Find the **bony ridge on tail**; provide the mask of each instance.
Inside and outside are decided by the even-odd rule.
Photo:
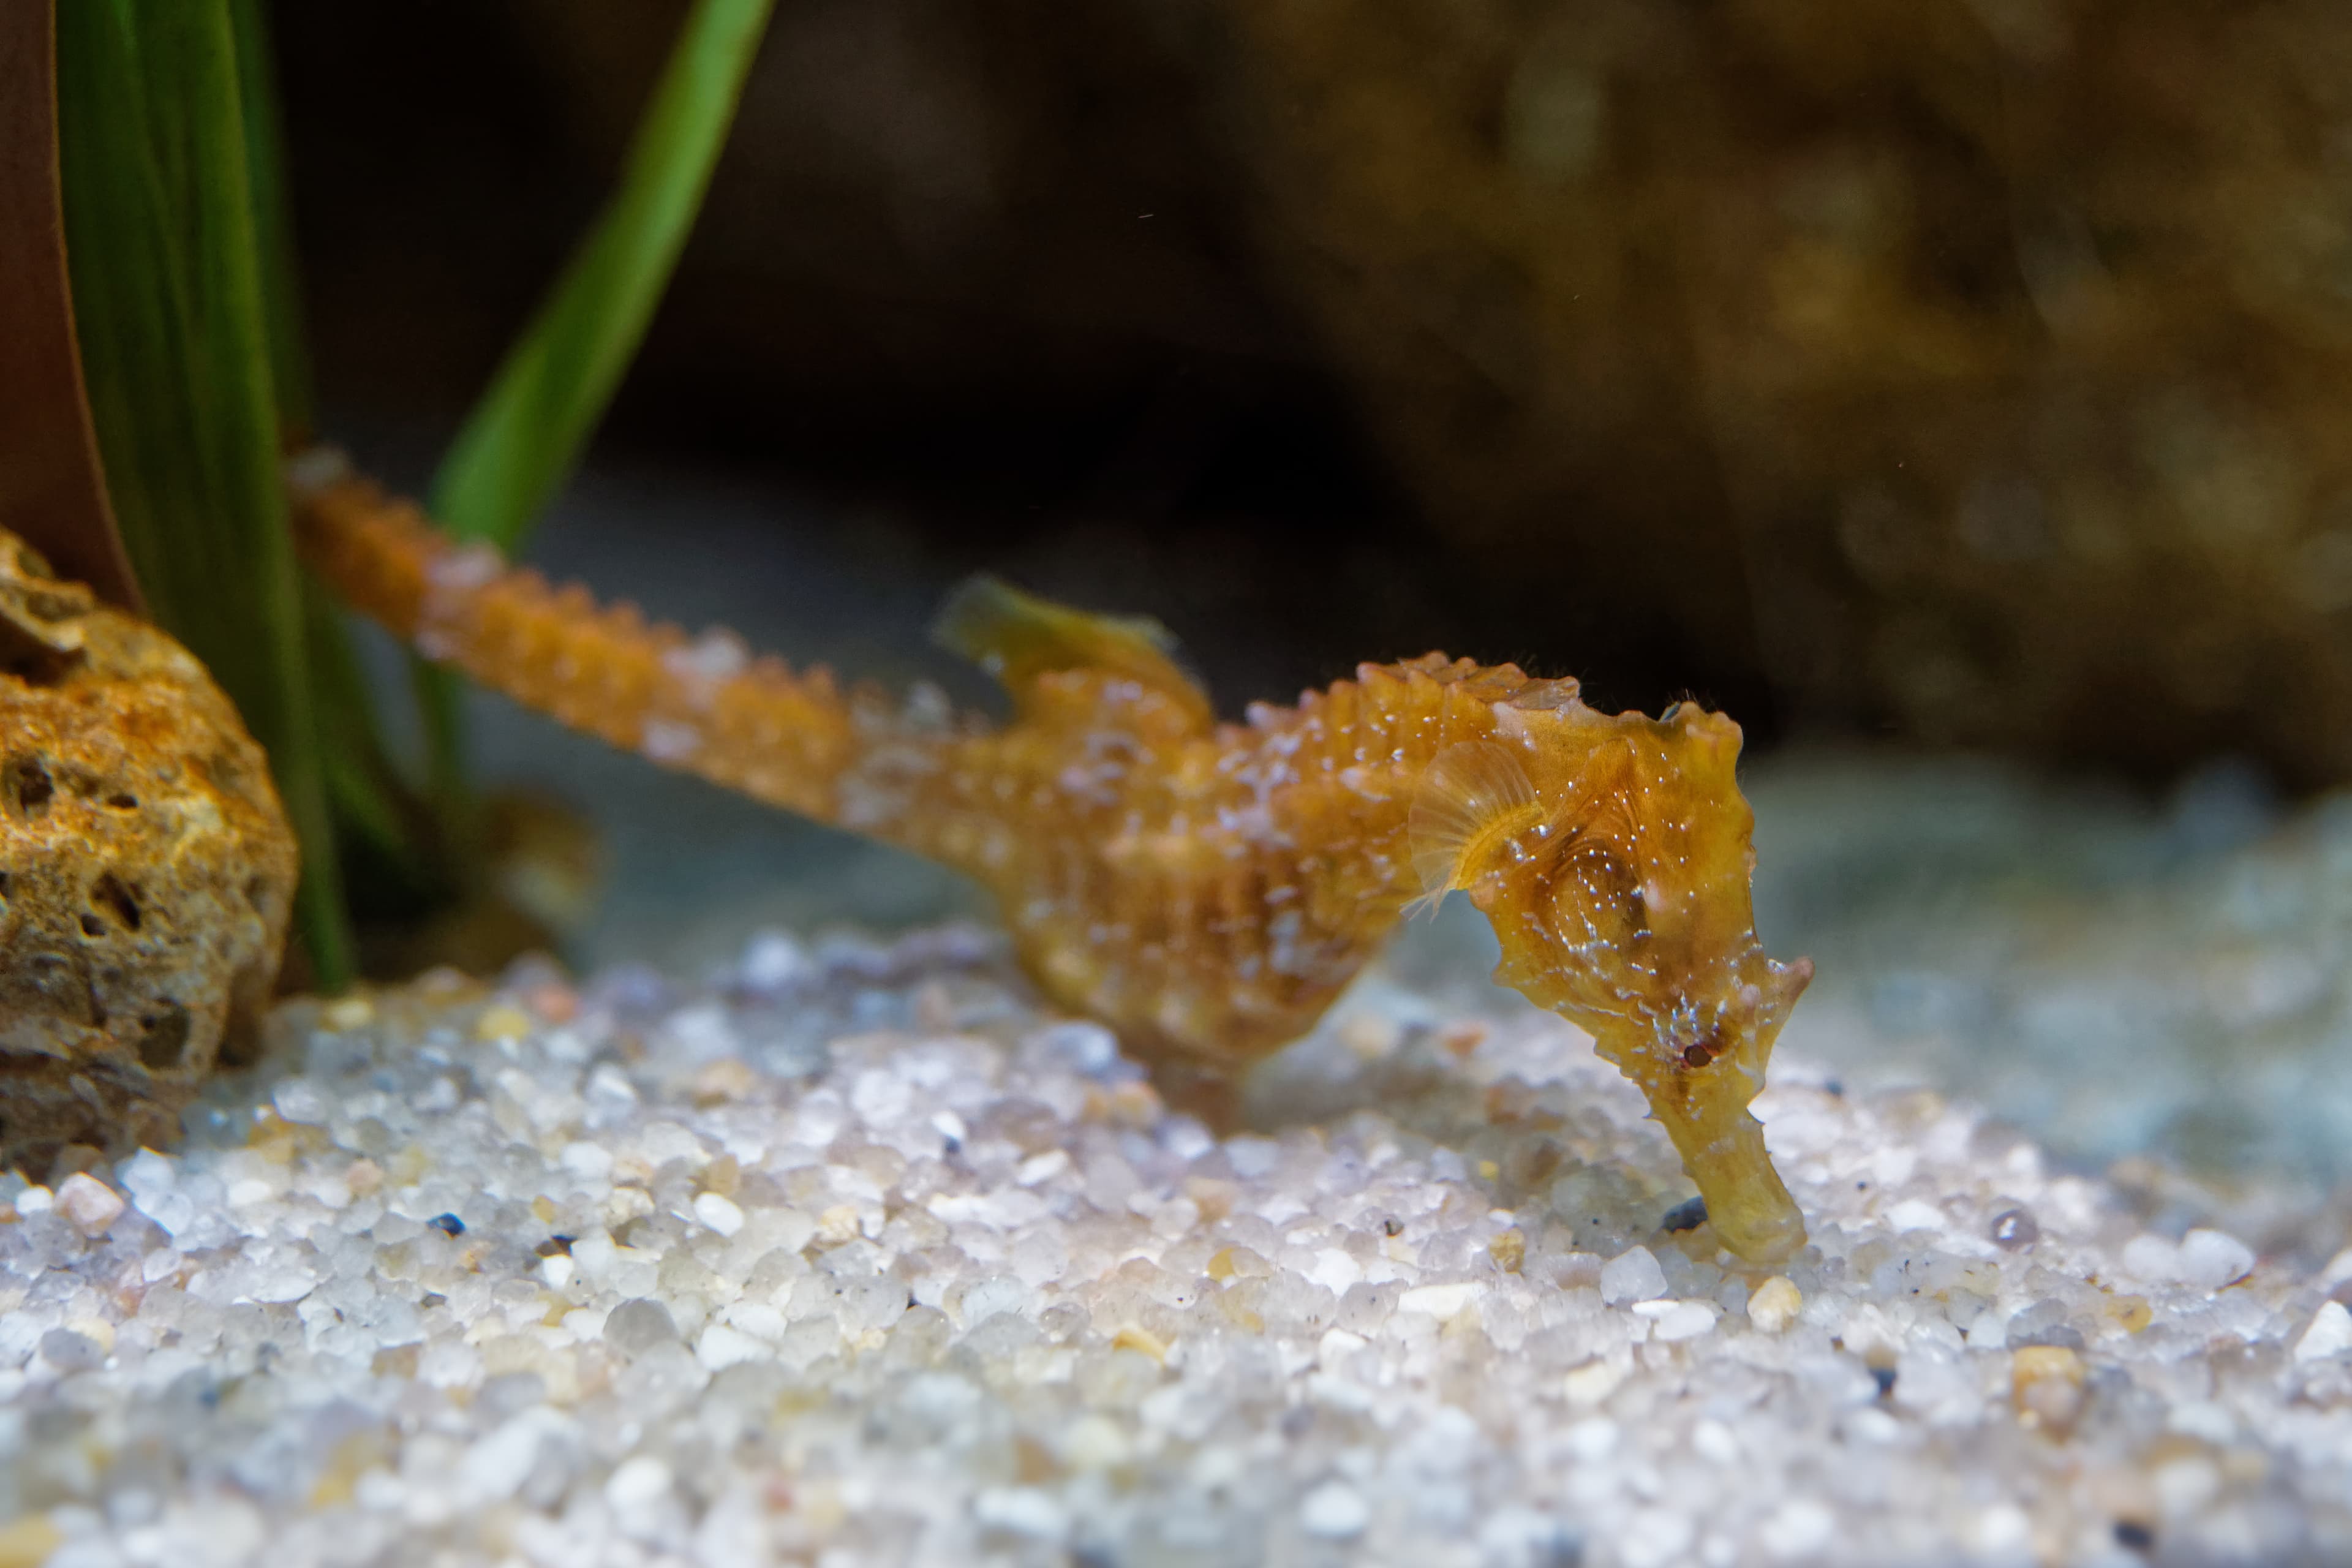
[[[1087,615],[979,578],[949,601],[940,635],[1003,681],[1015,708],[1009,724],[950,717],[751,654],[729,633],[690,637],[459,545],[320,450],[291,467],[304,555],[353,605],[425,653],[542,711],[670,766],[959,868],[995,892],[1024,965],[1055,1003],[1104,1020],[1166,1077],[1220,1082],[1308,1029],[1417,900],[1462,891],[1493,923],[1503,954],[1496,977],[1580,1026],[1649,1100],[1701,1192],[1718,1239],[1749,1263],[1775,1264],[1804,1243],[1804,1227],[1748,1108],[1811,964],[1769,960],[1751,926],[1752,814],[1734,782],[1741,731],[1729,719],[1685,702],[1659,716],[1599,713],[1579,700],[1577,684],[1440,656],[1358,668],[1355,678],[1222,725],[1154,623]]]

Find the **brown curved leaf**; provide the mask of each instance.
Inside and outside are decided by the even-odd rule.
[[[41,551],[62,575],[87,583],[111,603],[138,612],[144,607],[110,507],[87,401],[73,323],[63,240],[54,78],[54,19],[52,0],[0,0],[0,299],[7,302],[0,311],[0,522]]]

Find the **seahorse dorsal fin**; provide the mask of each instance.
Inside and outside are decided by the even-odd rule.
[[[939,644],[972,660],[993,677],[1021,703],[1040,677],[1060,670],[1097,669],[1115,672],[1174,700],[1205,729],[1213,723],[1213,710],[1203,689],[1173,661],[1175,639],[1160,622],[1142,616],[1113,616],[1087,612],[1025,593],[991,575],[982,574],[965,580],[950,595],[934,624],[932,636]]]
[[[1507,840],[1542,823],[1545,814],[1523,764],[1510,750],[1493,742],[1459,742],[1442,751],[1418,781],[1408,814],[1408,837],[1412,866],[1425,897],[1433,902],[1448,891],[1469,887],[1486,870]]]

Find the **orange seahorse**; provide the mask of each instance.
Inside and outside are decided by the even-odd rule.
[[[572,726],[779,806],[949,863],[994,891],[1025,968],[1055,1003],[1105,1020],[1180,1093],[1230,1077],[1308,1029],[1417,900],[1461,889],[1491,920],[1504,954],[1496,977],[1579,1025],[1643,1093],[1683,1158],[1722,1244],[1753,1264],[1776,1263],[1803,1243],[1805,1229],[1749,1111],[1778,1035],[1812,966],[1769,961],[1751,929],[1752,813],[1734,783],[1740,729],[1687,702],[1657,717],[1595,712],[1574,683],[1440,656],[1372,666],[1289,707],[1253,704],[1243,723],[1221,723],[1154,624],[1085,615],[982,578],[960,590],[942,614],[941,640],[980,661],[1010,692],[1015,717],[1004,727],[838,687],[824,669],[796,673],[719,630],[696,638],[507,566],[486,546],[453,544],[408,503],[389,500],[322,451],[293,464],[297,527],[308,561],[358,609],[431,657]]]

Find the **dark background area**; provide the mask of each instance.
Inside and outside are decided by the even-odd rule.
[[[1671,618],[1570,572],[1552,585],[1453,546],[1385,456],[1346,379],[1253,246],[1238,169],[1211,134],[1204,84],[1118,7],[786,2],[779,10],[694,240],[597,446],[604,458],[701,470],[776,496],[779,529],[824,527],[869,546],[872,570],[947,578],[986,567],[1101,608],[1152,612],[1179,630],[1225,710],[1433,647],[1586,678],[1599,701],[1654,708],[1695,690],[1769,736],[1774,703],[1752,665],[1696,658]],[[422,482],[432,439],[453,428],[597,208],[679,7],[488,4],[284,7],[276,18],[310,321],[326,416]],[[710,551],[715,574],[745,539],[680,511],[646,519],[646,549]]]
[[[1225,710],[1430,647],[1582,677],[1598,705],[1647,708],[1692,693],[1739,719],[1751,742],[1856,735],[2005,754],[2162,785],[2217,755],[2247,756],[2294,789],[2352,775],[2352,15],[2322,0],[2268,0],[2222,16],[2189,0],[782,0],[688,256],[596,453],[773,496],[777,531],[830,530],[850,597],[895,573],[943,581],[983,565],[1092,606],[1156,613],[1182,636]],[[414,486],[598,205],[683,8],[677,0],[486,0],[278,8],[298,224],[328,420]],[[715,574],[753,545],[679,511],[646,515],[597,586],[627,591],[627,550],[709,552]]]

